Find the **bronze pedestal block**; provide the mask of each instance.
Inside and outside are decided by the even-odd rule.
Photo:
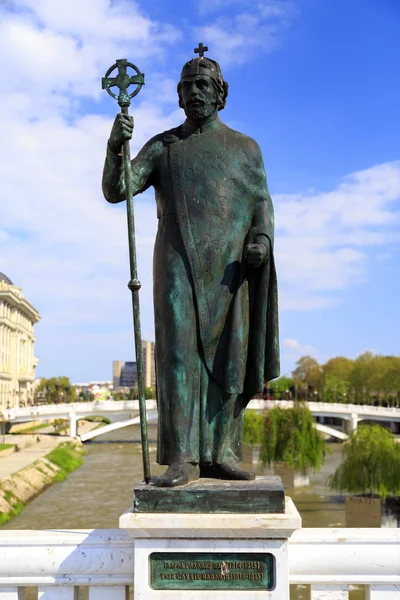
[[[153,478],[149,486],[142,483],[134,488],[134,500],[133,513],[187,513],[208,514],[212,513],[259,514],[285,513],[285,502],[284,491],[281,479],[275,476],[268,477],[259,477],[252,481],[226,481],[211,479],[200,479],[187,485],[174,488],[162,488],[155,486]]]

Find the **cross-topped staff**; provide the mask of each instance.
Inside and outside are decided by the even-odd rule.
[[[137,277],[137,271],[133,194],[131,182],[131,168],[129,139],[124,142],[123,151],[127,210],[130,268],[131,277],[128,286],[132,294],[135,346],[137,370],[139,406],[144,476],[147,485],[150,481],[150,469],[146,412],[144,389],[143,360],[139,302],[139,292],[141,285]],[[137,95],[144,84],[144,76],[135,65],[124,59],[119,59],[107,72],[102,81],[102,88],[118,101],[122,114],[128,115],[128,109],[132,98]],[[111,91],[110,87],[117,87],[120,91],[118,97]],[[133,76],[127,75],[127,67],[131,68],[137,73]],[[129,86],[134,84],[138,85],[132,93],[128,93]],[[114,77],[109,77],[116,68],[119,74]]]
[[[203,43],[199,43],[199,47],[194,49],[195,54],[199,54],[199,57],[202,58],[204,57],[204,53],[209,50],[208,47],[209,46],[204,46]]]

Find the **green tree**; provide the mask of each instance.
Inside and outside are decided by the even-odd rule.
[[[311,413],[308,408],[297,402],[293,409],[283,409],[277,407],[268,412],[265,422],[265,430],[262,451],[262,459],[264,463],[283,462],[291,467],[304,472],[309,468],[318,469],[322,466],[325,454],[325,442],[314,426],[314,421]]]
[[[265,416],[259,414],[252,410],[253,411],[246,411],[244,417],[243,440],[244,443],[253,445],[256,444],[262,444],[265,436]]]
[[[347,400],[350,387],[350,382],[340,379],[336,376],[331,374],[327,374],[325,378],[324,393],[324,401],[329,402],[346,402]]]
[[[328,480],[329,485],[340,492],[347,492],[351,494],[376,494],[383,498],[389,495],[400,495],[400,446],[396,444],[394,436],[387,430],[378,425],[368,426],[360,426],[343,448],[343,461],[336,471]]]
[[[145,399],[156,399],[156,391],[154,387],[145,387],[144,391]],[[139,388],[135,387],[130,389],[129,396],[129,400],[138,399],[138,389]]]
[[[354,367],[348,378],[359,396],[362,392],[362,401],[368,403],[369,392],[376,390],[379,385],[383,375],[382,370],[383,364],[379,355],[374,355],[368,351],[355,358]]]
[[[331,376],[335,377],[338,381],[347,381],[354,367],[354,361],[345,357],[339,356],[330,359],[322,366],[322,370],[324,377]]]
[[[287,390],[294,386],[294,379],[286,376],[282,376],[277,379],[270,382],[270,388],[274,393],[276,398],[283,398]]]
[[[299,359],[296,364],[296,368],[292,373],[295,384],[305,394],[307,394],[309,385],[316,390],[320,389],[323,381],[323,372],[321,367],[316,359],[310,356],[304,356]]]
[[[76,392],[74,387],[72,386],[69,378],[65,376],[60,376],[58,377],[54,377],[47,379],[43,378],[35,391],[35,399],[42,398],[43,396],[47,403],[70,402],[74,402],[76,399]]]

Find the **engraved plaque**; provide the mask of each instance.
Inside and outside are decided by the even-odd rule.
[[[150,584],[153,589],[162,590],[269,590],[275,587],[274,574],[274,556],[270,553],[229,553],[207,552],[202,553],[184,552],[156,552],[149,555],[150,567]]]

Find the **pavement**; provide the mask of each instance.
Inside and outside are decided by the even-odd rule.
[[[8,443],[18,445],[20,450],[0,459],[0,481],[28,466],[37,460],[45,456],[64,441],[68,441],[72,438],[65,434],[57,435],[49,435],[43,432],[43,428],[37,432],[26,434],[11,434],[0,436],[0,442]],[[79,433],[86,433],[94,428],[99,424],[94,422],[79,421]],[[54,432],[54,428],[49,426],[49,432]]]
[[[64,437],[43,435],[44,436],[34,436],[39,438],[39,442],[35,441],[30,445],[20,450],[0,459],[0,481],[8,477],[33,463],[46,455],[63,441]],[[24,436],[5,435],[5,443],[16,443],[15,438]],[[6,438],[13,438],[11,440]]]

